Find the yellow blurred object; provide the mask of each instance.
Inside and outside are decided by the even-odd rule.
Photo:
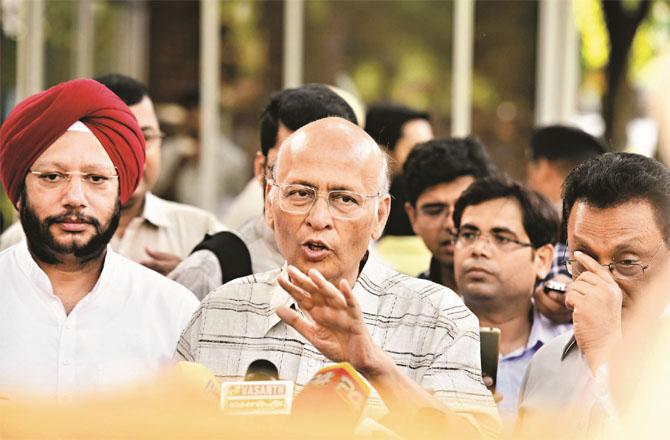
[[[419,236],[392,236],[388,235],[383,237],[376,243],[375,250],[376,255],[386,264],[400,272],[412,276],[416,276],[422,272],[428,270],[432,255]]]

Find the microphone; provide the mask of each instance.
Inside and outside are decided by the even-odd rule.
[[[321,368],[307,384],[302,391],[296,398],[293,408],[293,415],[309,429],[313,429],[317,432],[321,432],[324,428],[350,434],[354,431],[364,409],[371,392],[371,387],[363,377],[346,361]]]
[[[270,360],[259,359],[254,361],[248,366],[244,381],[226,382],[222,384],[220,406],[224,414],[229,415],[290,415],[293,398],[293,382],[278,380],[278,369]]]
[[[247,381],[256,381],[279,380],[279,375],[277,367],[270,361],[265,359],[257,359],[250,363],[247,369],[244,380]]]
[[[173,372],[178,379],[190,388],[197,390],[203,394],[207,399],[214,402],[219,401],[221,386],[219,382],[209,369],[199,363],[186,361],[181,361],[174,364]]]

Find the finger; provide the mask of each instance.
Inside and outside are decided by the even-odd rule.
[[[155,271],[159,271],[160,266],[159,262],[153,259],[146,259],[148,260],[144,260],[140,261],[140,264],[146,267]]]
[[[587,296],[598,287],[586,282],[580,280],[580,281],[576,280],[570,287],[566,293],[571,292],[577,292],[582,295]]]
[[[309,277],[296,267],[289,265],[287,268],[288,280],[291,284],[300,289],[305,293],[307,293],[315,304],[320,304],[324,303],[323,296],[319,294],[320,289]]]
[[[354,311],[358,311],[360,309],[359,304],[353,293],[353,291],[349,283],[346,279],[341,279],[339,285],[339,289],[343,296],[347,305],[347,306],[351,307]]]
[[[319,287],[319,292],[325,300],[340,306],[341,307],[347,307],[347,302],[341,291],[331,283],[316,269],[311,268],[308,272],[309,278]]]
[[[490,376],[483,374],[482,377],[483,377],[483,381],[486,387],[488,388],[492,386],[493,386],[493,380]]]
[[[561,293],[553,292],[549,292],[545,294],[551,301],[551,302],[556,304],[560,307],[564,307],[565,303],[565,294]]]
[[[294,310],[286,306],[280,306],[276,309],[276,313],[282,321],[293,328],[310,342],[312,342],[312,334],[315,326]]]
[[[300,307],[306,310],[308,310],[312,308],[314,304],[310,294],[294,284],[286,278],[279,276],[277,279],[279,285],[294,299],[295,299]]]
[[[585,269],[597,275],[601,278],[609,281],[613,279],[609,270],[609,269],[603,266],[590,256],[580,251],[575,251],[574,256],[577,261],[584,266]]]
[[[574,311],[577,306],[583,301],[584,295],[576,291],[572,290],[566,293],[566,297],[565,304],[568,309]]]
[[[586,283],[594,287],[602,285],[603,279],[598,275],[590,271],[585,271],[580,274],[574,282],[581,282]]]
[[[181,261],[182,260],[176,260],[178,261],[173,260],[169,260],[162,263],[162,266],[161,273],[165,274],[169,274],[171,272],[178,266]]]

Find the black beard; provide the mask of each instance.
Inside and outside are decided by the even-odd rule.
[[[104,252],[107,245],[113,236],[119,224],[121,207],[121,202],[117,201],[115,210],[105,230],[96,218],[84,215],[70,208],[61,215],[48,217],[41,222],[32,208],[24,191],[21,198],[20,219],[31,254],[37,259],[47,264],[61,264],[60,255],[73,254],[80,265],[99,258]],[[49,229],[51,225],[74,218],[94,226],[96,233],[88,242],[82,245],[73,244],[62,245],[57,242]]]

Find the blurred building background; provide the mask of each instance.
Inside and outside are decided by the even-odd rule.
[[[0,0],[0,120],[25,96],[67,79],[118,72],[135,77],[147,83],[167,135],[178,135],[189,119],[183,104],[191,96],[200,107],[197,124],[203,148],[200,155],[201,179],[199,205],[217,211],[216,201],[207,183],[217,171],[214,151],[220,134],[241,148],[250,159],[258,147],[258,116],[273,90],[311,82],[327,83],[347,90],[367,104],[383,100],[399,102],[430,112],[437,136],[473,134],[488,146],[497,165],[518,179],[525,178],[524,154],[534,125],[559,122],[575,124],[610,141],[615,149],[637,151],[669,160],[670,138],[670,90],[664,80],[670,72],[670,0],[452,0],[294,0],[272,1],[223,0],[179,1],[115,0]],[[13,211],[5,200],[1,216],[6,227]],[[251,166],[242,171],[241,186],[251,174]]]

